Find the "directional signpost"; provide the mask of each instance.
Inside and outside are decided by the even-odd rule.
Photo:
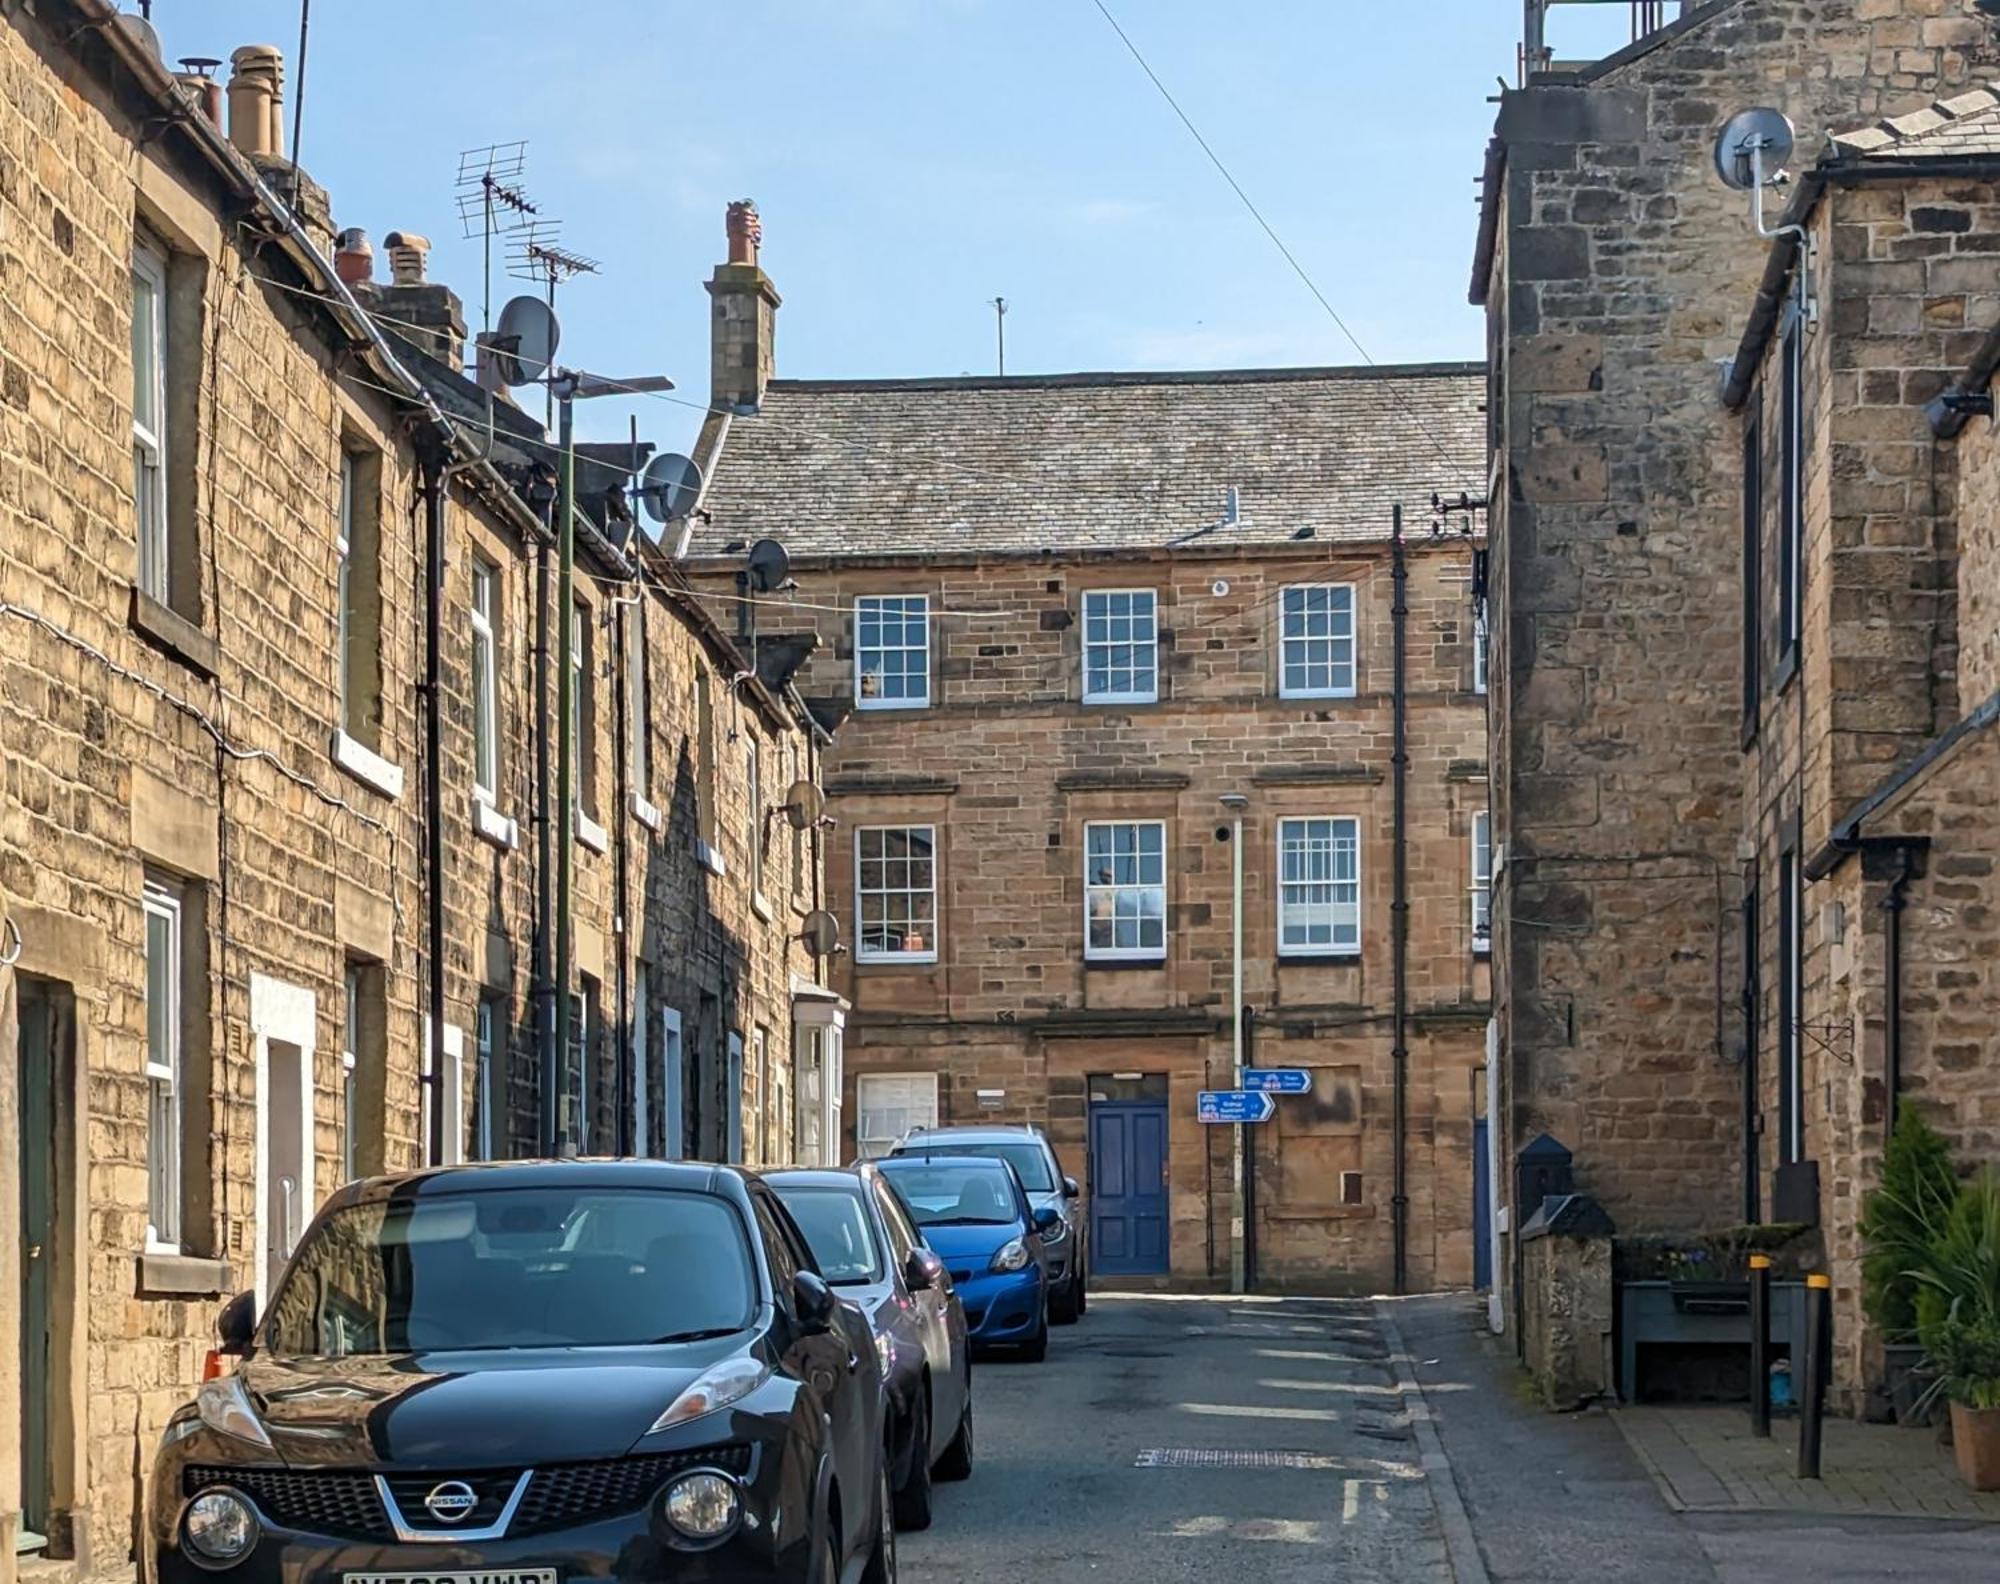
[[[1243,1089],[1278,1094],[1306,1094],[1312,1091],[1311,1073],[1303,1069],[1244,1069],[1241,1080]]]
[[[1275,1114],[1276,1106],[1270,1094],[1257,1090],[1234,1090],[1200,1091],[1198,1098],[1199,1105],[1198,1120],[1204,1124],[1219,1125],[1252,1124],[1267,1122]]]

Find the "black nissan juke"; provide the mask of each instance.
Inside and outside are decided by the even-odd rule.
[[[645,1161],[524,1163],[448,1169],[351,1185],[332,1195],[302,1239],[260,1318],[245,1294],[223,1310],[223,1348],[241,1358],[171,1419],[154,1468],[148,1536],[149,1584],[570,1584],[570,1580],[780,1580],[802,1584],[893,1584],[896,1570],[877,1353],[864,1315],[831,1293],[790,1216],[762,1181],[728,1168]]]

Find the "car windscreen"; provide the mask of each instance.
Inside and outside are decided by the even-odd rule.
[[[1002,1225],[1018,1223],[1019,1211],[1013,1185],[1000,1165],[934,1164],[915,1157],[895,1157],[876,1163],[920,1227],[964,1225]]]
[[[538,1186],[362,1202],[338,1209],[313,1227],[294,1255],[269,1311],[267,1346],[278,1355],[334,1357],[433,1350],[627,1346],[687,1340],[743,1329],[755,1313],[759,1285],[742,1221],[733,1207],[719,1198],[675,1191]]]
[[[882,1262],[858,1183],[854,1188],[790,1184],[780,1179],[769,1181],[804,1234],[822,1274],[834,1286],[866,1284],[881,1279]]]
[[[947,1150],[941,1143],[936,1152],[926,1151],[920,1146],[907,1152],[918,1158],[930,1153],[946,1153],[960,1157],[968,1156],[1003,1160],[1014,1166],[1024,1188],[1030,1193],[1052,1192],[1056,1186],[1051,1174],[1048,1153],[1041,1144],[1034,1142],[951,1142]]]

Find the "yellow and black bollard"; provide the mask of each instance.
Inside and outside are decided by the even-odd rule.
[[[1770,1375],[1769,1308],[1772,1259],[1768,1255],[1754,1254],[1749,1257],[1750,1394],[1752,1431],[1761,1438],[1770,1436]]]
[[[1831,1282],[1826,1274],[1811,1274],[1806,1277],[1806,1358],[1804,1362],[1797,1472],[1800,1479],[1821,1478],[1822,1422],[1831,1372]]]

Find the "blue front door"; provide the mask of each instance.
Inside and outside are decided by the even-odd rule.
[[[1166,1274],[1169,1268],[1167,1200],[1167,1105],[1162,1101],[1094,1103],[1090,1109],[1090,1251],[1092,1271],[1106,1276]]]
[[[1492,1287],[1492,1220],[1488,1120],[1479,1118],[1473,1125],[1474,1179],[1473,1212],[1474,1286],[1483,1289]]]

